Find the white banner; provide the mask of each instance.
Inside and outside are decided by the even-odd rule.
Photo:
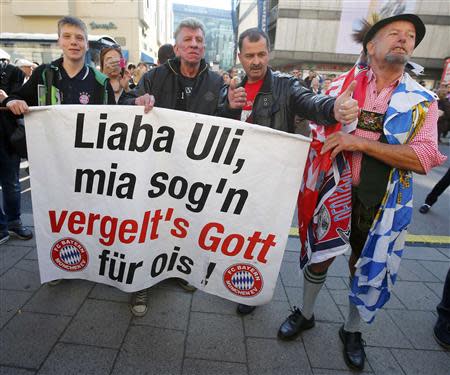
[[[66,106],[40,107],[25,117],[31,178],[33,208],[41,281],[80,278],[111,285],[128,292],[140,290],[172,277],[183,278],[201,290],[238,302],[254,305],[267,303],[272,297],[280,267],[297,198],[309,145],[307,138],[227,119],[157,108],[144,115],[142,107],[116,106]]]

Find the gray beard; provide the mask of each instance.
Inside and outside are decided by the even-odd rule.
[[[398,64],[405,65],[409,60],[410,56],[406,55],[391,54],[387,54],[385,57],[385,61],[388,63],[393,64]]]

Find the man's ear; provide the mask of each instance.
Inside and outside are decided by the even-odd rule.
[[[368,42],[366,46],[367,52],[367,56],[370,56],[374,54],[375,50],[375,42],[372,40]]]

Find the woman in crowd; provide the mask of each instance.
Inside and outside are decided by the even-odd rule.
[[[125,62],[120,48],[114,47],[102,49],[100,56],[100,68],[103,73],[108,76],[109,79],[114,92],[116,103],[119,103],[120,98],[123,93],[129,91],[129,83],[131,75],[127,69],[125,69]]]

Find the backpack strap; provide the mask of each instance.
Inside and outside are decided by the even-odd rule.
[[[51,105],[55,103],[52,103],[52,88],[54,77],[54,73],[53,69],[50,67],[44,71],[44,80],[46,88],[46,93],[45,104],[47,105]]]

